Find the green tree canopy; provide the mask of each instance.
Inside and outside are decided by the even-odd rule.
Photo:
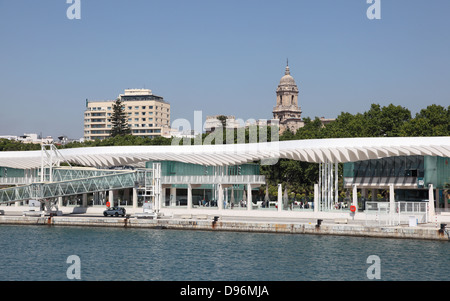
[[[111,130],[110,135],[111,137],[122,136],[126,135],[131,134],[131,131],[128,125],[124,107],[120,98],[118,98],[113,105],[113,112],[111,118],[112,127]]]
[[[401,136],[446,136],[450,135],[450,106],[447,108],[437,105],[433,104],[422,110],[412,119],[407,123],[402,126],[401,131]]]

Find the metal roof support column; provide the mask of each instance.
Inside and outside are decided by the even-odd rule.
[[[132,193],[132,203],[133,209],[136,209],[138,206],[138,192],[136,184],[133,188]]]
[[[278,208],[278,212],[281,212],[282,210],[282,184],[278,184],[278,195],[277,202]]]
[[[329,165],[327,161],[324,163],[325,167],[325,172],[324,179],[325,183],[324,188],[325,189],[324,192],[326,205],[326,209],[328,212],[329,208],[329,192],[330,188],[329,186],[330,182],[329,175]]]
[[[329,208],[329,165],[326,161],[320,165],[322,165],[322,194],[321,192],[322,200],[321,199],[322,206],[322,211],[327,211]]]
[[[108,200],[110,204],[110,207],[114,207],[114,192],[113,190],[109,190],[109,198]]]
[[[153,196],[154,196],[154,207],[156,212],[159,212],[161,208],[162,203],[161,192],[162,188],[161,179],[161,163],[153,163],[152,167],[152,186],[154,187],[151,187]],[[192,206],[192,190],[191,192],[191,208]]]
[[[357,195],[357,186],[358,185],[354,184],[352,186],[352,205],[356,207],[357,208],[358,208]]]
[[[192,209],[192,184],[188,183],[187,194],[187,209],[190,210]]]
[[[318,213],[319,209],[319,184],[314,184],[314,212],[315,214]]]
[[[326,200],[327,202],[326,195],[326,189],[327,185],[326,180],[326,164],[324,163],[322,163],[322,201],[321,199],[322,207],[322,211],[326,211],[327,207],[327,205]]]
[[[250,183],[248,183],[247,186],[247,210],[252,210],[253,205],[252,200],[252,187]]]
[[[41,161],[40,178],[40,182],[44,182],[44,149],[45,151],[44,146],[41,146]]]
[[[395,199],[394,184],[389,184],[389,201],[390,211],[389,209],[390,215],[389,213],[390,221],[390,225],[393,225],[394,223],[395,208]]]
[[[223,210],[223,198],[224,200],[223,195],[223,188],[222,184],[219,183],[218,186],[218,203],[217,205],[219,210]]]
[[[433,221],[432,217],[433,218],[435,214],[434,197],[433,184],[429,184],[429,199],[428,204],[429,220],[427,220],[431,222]]]
[[[326,162],[327,168],[327,198],[328,200],[327,205],[327,209],[329,210],[331,209],[332,201],[332,196],[333,190],[332,192],[333,187],[332,182],[333,184],[332,171],[332,165],[327,159],[327,164]]]
[[[335,204],[338,203],[339,199],[338,186],[338,163],[335,163],[335,201],[334,199]]]
[[[318,192],[318,210],[321,211],[323,210],[321,202],[322,200],[322,163],[319,163],[319,175]]]
[[[328,209],[327,206],[327,192],[326,194],[327,188],[327,167],[326,163],[322,163],[322,205],[323,211],[326,211]]]

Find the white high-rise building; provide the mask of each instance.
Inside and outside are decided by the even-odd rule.
[[[161,96],[154,95],[150,89],[127,89],[118,97],[122,100],[127,118],[128,124],[131,130],[131,134],[139,136],[150,137],[162,136],[165,131],[170,127],[170,103],[166,102]],[[84,139],[89,140],[109,138],[112,125],[111,118],[113,111],[113,105],[116,100],[96,101],[92,101],[86,100],[86,109],[84,115]]]

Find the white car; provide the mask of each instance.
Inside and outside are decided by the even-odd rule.
[[[112,216],[116,216],[116,217],[120,215],[120,216],[124,217],[126,213],[126,212],[125,208],[121,207],[111,207],[113,208],[109,208],[104,211],[103,214],[105,217],[109,215]]]

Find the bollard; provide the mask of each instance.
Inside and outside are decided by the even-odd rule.
[[[323,220],[322,219],[318,219],[317,221],[316,228],[319,228]]]
[[[214,216],[212,224],[212,226],[213,230],[215,227],[215,225],[219,218],[219,216]]]

